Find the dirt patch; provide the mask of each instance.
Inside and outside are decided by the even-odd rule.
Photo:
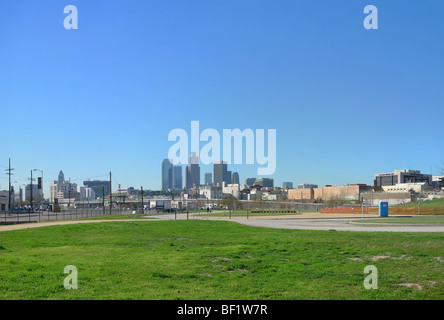
[[[200,273],[199,276],[207,277],[211,277],[214,275],[207,273]]]
[[[375,256],[370,259],[373,261],[377,261],[381,259],[387,259],[391,257],[388,256]]]
[[[215,262],[217,262],[222,260],[223,261],[229,261],[233,260],[231,258],[221,257],[217,257],[214,259],[210,261]]]
[[[421,285],[413,283],[401,283],[397,285],[400,286],[411,288],[414,288],[418,290],[422,290],[424,288]]]
[[[355,261],[362,261],[362,259],[357,257],[355,258],[347,258],[348,260]]]

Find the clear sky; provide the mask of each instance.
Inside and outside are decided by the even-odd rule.
[[[77,183],[87,179],[106,179],[112,170],[114,186],[161,189],[161,163],[173,143],[167,140],[171,129],[181,128],[190,132],[191,121],[199,121],[201,129],[214,128],[222,134],[222,129],[277,129],[277,145],[275,185],[283,182],[327,184],[365,183],[372,184],[375,173],[404,169],[416,169],[426,173],[438,174],[444,165],[443,130],[444,110],[444,2],[433,0],[410,1],[354,0],[277,0],[140,0],[56,0],[1,0],[0,5],[0,93],[1,123],[0,168],[3,173],[11,157],[16,186],[26,183],[32,168],[43,170],[46,187],[63,170],[66,177]],[[378,30],[366,30],[363,25],[365,6],[370,4],[378,7]],[[78,10],[78,30],[66,30],[63,26],[65,5],[75,5]],[[255,165],[235,165],[228,169],[239,172],[241,180],[257,176]],[[7,189],[7,175],[1,174],[0,189]],[[211,172],[213,168],[203,166],[201,176],[203,182],[204,172]]]

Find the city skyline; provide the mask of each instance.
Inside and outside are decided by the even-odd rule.
[[[75,1],[79,14],[79,30],[66,30],[63,26],[65,5],[46,0],[32,3],[20,1],[2,3],[0,22],[2,38],[0,88],[3,139],[0,154],[0,168],[5,173],[10,157],[14,170],[12,180],[15,187],[29,183],[31,169],[44,171],[44,194],[49,194],[48,187],[62,169],[78,185],[89,179],[106,180],[113,173],[113,189],[118,186],[161,190],[160,162],[169,155],[168,133],[177,127],[190,131],[190,121],[199,120],[202,128],[214,128],[221,136],[224,129],[277,129],[276,171],[271,177],[277,186],[284,182],[340,185],[355,183],[372,184],[375,173],[411,168],[436,175],[442,174],[444,155],[439,128],[444,117],[444,77],[444,44],[438,40],[444,27],[440,14],[444,9],[444,3],[425,1],[419,6],[414,3],[374,1],[380,13],[379,30],[366,30],[362,24],[367,1],[354,1],[341,6],[323,1],[298,2],[288,1],[226,1],[223,6],[206,1],[149,3],[140,1],[113,3],[106,1]],[[229,170],[239,173],[240,181],[256,175],[257,165],[232,165]],[[200,164],[201,183],[205,173],[212,173],[212,165]],[[8,189],[8,178],[4,173],[0,180],[0,190]]]

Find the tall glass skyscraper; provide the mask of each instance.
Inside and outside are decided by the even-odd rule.
[[[183,185],[182,174],[182,166],[173,166],[169,171],[169,187],[172,189],[182,189]]]
[[[186,189],[190,189],[194,187],[198,187],[200,184],[200,173],[199,158],[197,157],[195,152],[191,152],[189,159],[189,163],[187,167],[186,168]]]
[[[170,183],[170,170],[173,166],[172,162],[168,159],[164,159],[162,163],[162,191],[166,191],[171,188]]]
[[[214,178],[213,183],[216,187],[217,185],[222,186],[222,182],[227,182],[227,172],[228,174],[227,167],[227,162],[221,161],[217,161],[213,163],[213,173]]]

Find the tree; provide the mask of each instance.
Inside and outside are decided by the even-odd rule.
[[[228,195],[228,196],[224,198],[221,202],[222,206],[227,207],[230,209],[234,209],[235,210],[238,205],[238,199],[232,195]]]

